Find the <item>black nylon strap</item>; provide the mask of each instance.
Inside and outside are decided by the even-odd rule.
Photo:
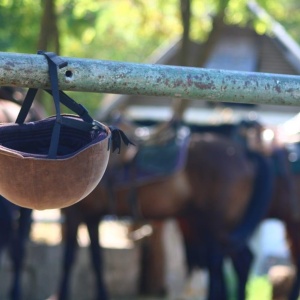
[[[60,68],[67,67],[68,63],[54,53],[50,52],[38,51],[37,53],[46,57],[48,64],[48,71],[50,78],[50,82],[53,93],[53,97],[55,105],[56,115],[59,119],[60,114],[59,97],[60,97],[59,93],[58,82],[57,67]],[[37,89],[29,89],[25,98],[21,109],[17,118],[16,123],[20,124],[24,122],[27,115],[35,97]]]
[[[44,55],[47,59],[49,76],[50,78],[51,90],[45,90],[52,95],[54,101],[56,114],[56,120],[52,132],[50,145],[48,154],[48,158],[56,158],[59,144],[59,139],[61,126],[63,125],[75,128],[79,130],[90,131],[95,128],[97,130],[105,130],[102,125],[94,122],[93,118],[89,115],[87,110],[80,104],[75,101],[63,92],[59,90],[58,81],[58,75],[57,68],[61,68],[66,67],[68,63],[54,53],[52,52],[48,52],[38,51],[38,54]],[[30,88],[27,93],[17,118],[16,123],[21,124],[25,121],[31,107],[34,99],[38,90],[39,89]],[[74,119],[64,117],[60,112],[60,102],[79,116],[84,122]]]
[[[16,123],[20,124],[24,123],[25,120],[28,114],[34,99],[38,90],[36,89],[29,89],[24,100],[21,108],[17,117],[16,122]]]
[[[74,119],[65,118],[63,114],[60,122],[61,124],[81,130],[86,131],[93,130],[91,129],[95,126],[93,118],[89,114],[87,110],[80,104],[76,102],[66,94],[59,90],[60,98],[60,102],[68,108],[77,114],[86,122],[82,122]],[[34,99],[36,94],[38,90],[36,89],[29,89],[24,100],[18,116],[16,122],[16,123],[20,124],[24,123]],[[52,95],[52,90],[45,90],[51,95]]]
[[[60,131],[61,127],[61,123],[60,123],[56,121],[53,128],[52,132],[50,145],[48,154],[48,158],[52,159],[56,158],[58,149],[59,141]]]
[[[52,131],[50,145],[48,154],[48,158],[55,159],[57,155],[59,144],[60,131],[62,125],[85,131],[93,131],[97,132],[102,131],[106,131],[105,127],[99,122],[98,122],[91,117],[86,109],[63,92],[59,90],[58,81],[58,73],[57,69],[67,66],[67,62],[60,58],[55,53],[39,51],[38,54],[44,55],[47,59],[49,76],[50,78],[51,90],[47,89],[45,91],[52,95],[54,101],[56,113],[56,119]],[[128,146],[130,144],[134,145],[120,129],[110,126],[111,136],[108,145],[108,151],[111,143],[113,153],[116,149],[120,154],[121,142]],[[17,118],[16,123],[20,124],[24,123],[37,92],[39,89],[32,88],[29,89]],[[66,115],[61,115],[60,110],[60,102],[78,115],[83,120],[79,120]]]
[[[64,60],[60,57],[55,54],[56,53],[51,52],[47,52],[40,50],[36,53],[38,54],[45,55],[47,59],[51,60],[59,69],[66,67],[68,64],[68,62]]]
[[[89,123],[91,123],[93,122],[93,118],[89,115],[87,110],[80,104],[75,101],[62,91],[59,91],[60,98],[60,102],[66,106],[68,108],[77,114],[85,121]],[[51,90],[46,90],[49,94],[53,96],[53,94]]]
[[[61,118],[62,120],[60,109],[60,98],[58,82],[58,78],[57,67],[62,67],[67,65],[63,64],[61,59],[57,59],[57,56],[52,53],[39,51],[39,54],[42,54],[47,58],[49,70],[50,81],[52,93],[53,98],[55,107],[56,115],[56,121],[52,131],[52,133],[50,145],[48,155],[49,158],[56,158],[59,143],[59,139],[61,126]]]
[[[112,152],[113,152],[118,149],[118,153],[120,153],[122,141],[127,146],[131,144],[132,145],[134,145],[128,138],[123,131],[114,126],[109,126],[109,128],[111,131],[111,136]],[[111,144],[108,144],[108,148],[110,145]]]

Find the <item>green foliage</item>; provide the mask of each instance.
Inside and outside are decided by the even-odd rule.
[[[247,8],[247,0],[230,0],[226,9],[226,21],[231,24],[235,24],[246,25],[250,18],[248,9]]]
[[[41,7],[38,1],[28,0],[0,0],[0,18],[1,22],[0,31],[0,51],[32,53],[36,52],[37,37],[39,30],[39,23],[41,12]]]
[[[254,27],[259,34],[263,34],[270,31],[270,20],[274,20],[282,24],[289,34],[300,44],[299,28],[300,16],[300,4],[298,0],[280,0],[276,1],[266,0],[255,0],[267,13],[263,18],[256,18],[246,9],[247,0],[231,0],[228,6],[227,20],[229,23],[233,23],[243,25],[250,20],[252,20]]]
[[[60,34],[61,55],[65,56],[123,61],[142,62],[158,47],[179,36],[182,30],[180,19],[178,0],[158,0],[154,1],[142,0],[100,0],[96,1],[90,0],[55,0]],[[0,27],[0,51],[35,53],[38,39],[43,0],[39,2],[35,0],[0,0],[0,15],[1,23],[6,25]],[[100,95],[91,94],[86,106],[94,111],[99,103]],[[85,95],[78,93],[81,98]]]
[[[216,14],[217,9],[216,0],[199,1],[196,0],[192,1],[192,14],[191,21],[190,38],[197,41],[201,42],[205,40],[207,38],[207,34],[209,33],[212,28],[212,16]]]
[[[179,0],[156,0],[152,1],[144,0],[55,0],[59,26],[62,55],[126,61],[141,62],[157,47],[168,42],[181,34],[182,30],[179,8]],[[0,34],[0,51],[24,52],[35,53],[39,33],[40,21],[44,0],[0,0],[0,17],[1,21]],[[283,24],[296,39],[300,40],[299,35],[300,5],[298,0],[258,0],[259,4],[267,10],[271,16]],[[196,40],[204,40],[211,28],[211,18],[226,1],[220,0],[208,0],[204,1],[192,0],[191,37]],[[246,24],[250,17],[246,5],[247,0],[230,0],[226,9],[226,22],[236,24]]]
[[[58,7],[60,27],[62,32],[62,53],[71,56],[88,57],[92,58],[140,62],[144,60],[156,47],[180,34],[181,30],[177,0],[172,0],[166,1],[160,0],[156,1],[138,0],[134,1],[126,0],[119,1],[115,0],[105,1],[74,1],[61,1]]]
[[[180,20],[178,0],[158,0],[154,1],[140,0],[101,0],[97,1],[87,0],[55,0],[60,34],[62,55],[129,61],[143,61],[155,48],[180,34],[182,30]],[[0,17],[2,25],[0,29],[0,51],[25,52],[36,52],[43,1],[39,2],[35,0],[0,0]]]
[[[247,283],[246,290],[247,295],[246,300],[268,300],[272,299],[272,288],[267,276],[257,276],[251,275]],[[238,279],[235,272],[231,262],[227,260],[225,263],[225,269],[226,283],[228,290],[229,300],[237,300],[236,294],[238,283]]]
[[[300,19],[300,2],[297,0],[279,0],[275,1],[265,0],[261,0],[257,2],[259,2],[261,6],[263,6],[268,13],[277,21],[281,23],[293,38],[300,43],[300,31],[299,27]]]
[[[247,285],[247,291],[248,297],[247,295],[247,300],[258,300],[256,299],[264,300],[268,300],[272,299],[272,290],[271,285],[268,280],[266,276],[261,276],[259,277],[252,277],[249,281]]]

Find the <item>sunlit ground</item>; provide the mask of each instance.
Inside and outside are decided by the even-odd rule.
[[[271,287],[269,283],[267,278],[263,276],[259,277],[257,277],[251,278],[249,282],[247,287],[248,293],[247,299],[245,300],[270,300],[272,299],[271,294]],[[125,298],[123,297],[117,298],[119,297],[114,297],[113,300],[198,300],[201,298],[197,297],[188,297],[184,298],[172,299],[165,297],[167,298],[147,297],[141,297],[132,299],[132,297]],[[229,300],[236,300],[236,299],[232,294]]]
[[[48,210],[44,211],[34,211],[33,217],[34,221],[31,234],[31,239],[36,242],[41,243],[45,243],[51,245],[58,245],[61,241],[61,227],[60,223],[62,220],[59,210]],[[110,221],[104,221],[99,226],[99,234],[102,247],[113,248],[129,248],[133,247],[133,242],[128,237],[128,223],[124,222]],[[252,277],[249,281],[247,288],[248,292],[247,300],[271,300],[271,287],[266,276],[262,276],[260,277]],[[81,225],[79,229],[78,240],[80,246],[89,246],[89,239],[87,231],[84,225]],[[133,299],[132,297],[114,297],[113,300],[161,300],[166,299],[170,300],[170,298],[144,297],[138,297]],[[234,289],[235,281],[234,277],[228,274],[227,278],[231,290],[230,300],[236,300],[233,295],[232,290]],[[182,300],[199,300],[200,298],[192,295],[191,290],[189,296],[187,292],[186,297],[179,298]]]
[[[36,211],[33,212],[33,218],[34,220],[31,232],[31,240],[35,242],[41,243],[45,243],[51,245],[55,245],[60,243],[62,238],[61,233],[61,226],[60,222],[62,221],[61,215],[59,210],[52,209],[54,210]],[[128,237],[128,228],[126,222],[119,222],[110,220],[99,223],[99,236],[101,245],[106,248],[129,248],[133,247],[133,243]],[[89,246],[89,238],[87,230],[84,224],[79,226],[78,237],[78,242],[80,246]]]

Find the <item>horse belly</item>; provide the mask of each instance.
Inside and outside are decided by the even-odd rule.
[[[227,195],[228,199],[227,204],[224,203],[224,206],[226,206],[224,218],[225,218],[225,222],[230,229],[237,225],[241,220],[245,213],[250,200],[251,200],[252,189],[253,187],[254,175],[246,173],[245,174],[241,174],[241,176],[235,180],[231,185]]]
[[[157,219],[173,217],[181,213],[185,207],[191,194],[191,190],[185,175],[184,172],[179,172],[169,177],[163,178],[136,187],[136,205],[141,217],[153,219]],[[127,188],[117,191],[118,212],[123,215],[127,215],[131,213],[129,204],[130,188]]]
[[[189,154],[187,162],[186,170],[190,184],[192,189],[194,206],[205,219],[211,224],[212,230],[227,232],[235,226],[242,218],[250,201],[254,177],[254,170],[253,166],[244,154],[241,148],[234,144],[231,140],[212,135],[194,135],[189,150]]]

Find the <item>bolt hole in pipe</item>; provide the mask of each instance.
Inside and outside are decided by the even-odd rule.
[[[67,70],[65,73],[65,77],[67,81],[71,81],[73,78],[73,72],[71,70]]]

